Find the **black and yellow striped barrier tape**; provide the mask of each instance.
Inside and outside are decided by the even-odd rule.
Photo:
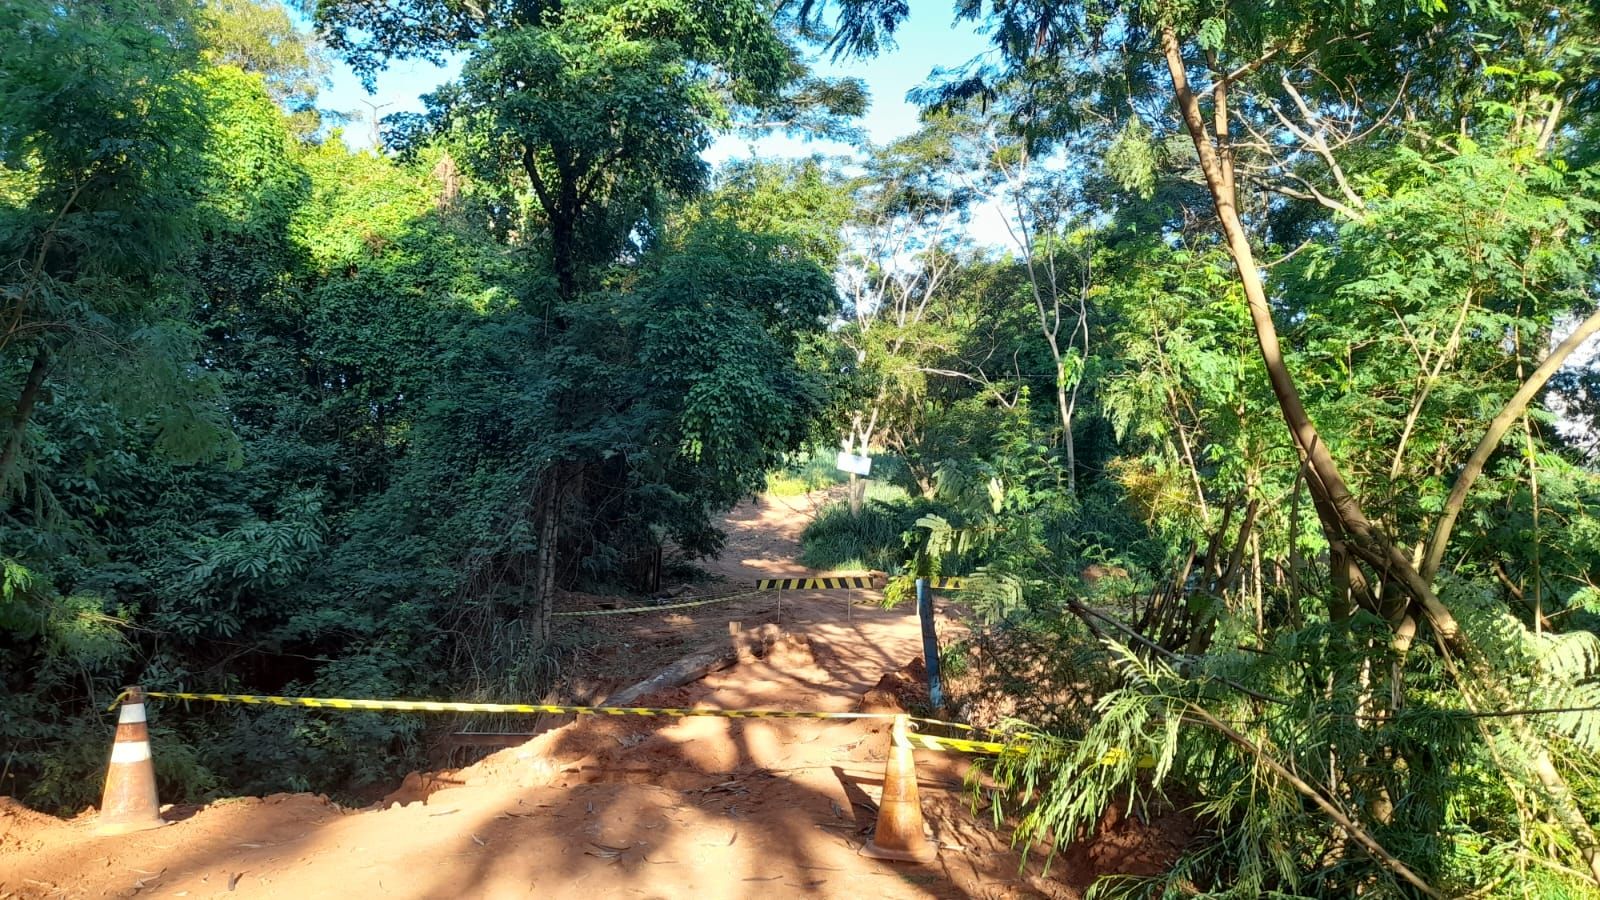
[[[756,595],[759,591],[747,591],[730,595],[672,603],[617,609],[560,611],[551,613],[552,617],[572,617],[627,614],[653,612],[698,607],[741,599]]]
[[[816,713],[802,709],[720,709],[689,706],[568,706],[557,703],[461,703],[445,700],[355,700],[339,697],[277,697],[263,693],[206,693],[189,690],[145,690],[146,700],[186,700],[207,703],[239,703],[246,706],[298,706],[302,708],[405,713],[482,713],[547,714],[551,716],[622,716],[717,717],[721,719],[874,719],[890,722],[898,713]],[[1002,753],[1002,748],[1019,748],[1031,735],[1015,735],[1009,744],[912,733],[912,738],[924,749],[953,749],[962,753]],[[982,730],[962,722],[949,722],[917,716],[907,716],[914,724],[974,732]],[[114,709],[129,695],[119,693],[109,708]]]
[[[943,737],[914,733],[907,733],[906,740],[913,748],[939,751],[991,755],[1020,755],[1028,752],[1030,735],[1016,735],[1012,741],[1004,743]],[[1114,766],[1127,757],[1126,752],[1118,748],[1114,748],[1101,756],[1099,763],[1103,766]],[[1155,768],[1155,759],[1148,754],[1140,757],[1136,766],[1141,769]]]
[[[966,579],[961,577],[928,577],[929,588],[936,589],[958,590],[966,587]]]
[[[874,589],[872,576],[830,576],[766,579],[762,579],[757,582],[757,589],[762,591],[773,590],[815,590]]]
[[[1013,728],[1008,730],[970,725],[965,723],[953,722],[910,715],[908,719],[914,729],[924,724],[970,733],[984,733],[1014,740],[1029,740],[1034,736],[1030,733]]]
[[[758,580],[756,590],[709,598],[698,598],[680,602],[616,609],[559,611],[551,613],[552,617],[575,617],[643,613],[692,608],[747,598],[762,592],[776,590],[830,590],[853,589],[869,590],[874,588],[871,576],[829,576],[823,577],[771,579]]]
[[[1127,752],[1119,748],[1111,748],[1101,758],[1100,763],[1107,766],[1116,765],[1128,756]],[[1136,765],[1141,769],[1155,769],[1155,759],[1146,753],[1139,758]]]
[[[930,750],[995,755],[1022,753],[1026,751],[1026,742],[1014,743],[1002,743],[927,735],[912,732],[906,735],[907,740],[913,748]]]
[[[611,615],[648,612],[696,607],[745,598],[764,591],[785,590],[872,590],[877,588],[873,576],[829,576],[759,579],[755,590],[724,596],[691,600],[675,603],[659,604],[621,609],[563,611],[551,613],[552,617],[572,617],[596,615]],[[957,589],[964,587],[964,580],[959,578],[930,579],[930,586]]]
[[[458,703],[442,700],[354,700],[338,697],[276,697],[262,693],[203,693],[186,690],[145,690],[146,700],[191,700],[209,703],[240,703],[247,706],[301,706],[312,709],[361,709],[365,711],[399,711],[403,713],[492,713],[609,716],[715,717],[724,719],[896,719],[897,713],[816,713],[802,709],[719,709],[678,706],[567,706],[556,703]],[[995,755],[1025,753],[1034,735],[1019,733],[1007,741],[970,740],[911,732],[905,738],[914,748],[959,753],[977,753]],[[909,715],[910,722],[975,732],[973,725]],[[1123,760],[1123,749],[1114,749],[1101,758],[1101,765],[1114,765]],[[1147,755],[1138,760],[1140,769],[1155,769],[1155,760]],[[109,709],[116,709],[127,695],[119,692]]]
[[[363,711],[389,711],[523,714],[565,714],[611,716],[761,718],[864,719],[891,720],[895,714],[881,713],[695,708],[602,707],[547,704],[522,704],[295,697],[266,695],[145,691],[145,698],[223,703]],[[113,709],[123,698],[123,694],[112,705]]]
[[[771,718],[851,720],[893,720],[902,714],[888,713],[699,708],[602,707],[552,704],[522,704],[408,700],[384,700],[190,692],[145,691],[143,697],[152,700],[173,700],[355,711],[384,711],[474,713],[666,717]],[[906,739],[915,748],[938,751],[998,755],[1025,753],[1034,735],[1023,733],[1010,735],[1007,742],[983,741],[910,732]],[[907,717],[914,723],[971,732],[986,731],[970,725],[920,717]],[[1103,756],[1102,764],[1113,765],[1122,758],[1116,749]],[[1140,768],[1153,768],[1153,760],[1146,756],[1139,761]],[[114,710],[127,695],[124,691],[109,707]]]

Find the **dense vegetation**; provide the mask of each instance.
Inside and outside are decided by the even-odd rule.
[[[583,632],[551,626],[551,602],[562,588],[635,591],[656,575],[664,549],[688,561],[718,549],[714,518],[787,463],[786,485],[814,485],[832,444],[872,451],[878,466],[807,532],[806,563],[976,575],[970,598],[999,653],[1028,653],[1029,677],[1004,683],[1015,717],[1049,734],[995,769],[1021,838],[1048,844],[1092,826],[1109,798],[1192,803],[1206,834],[1165,877],[1098,886],[1143,894],[1592,896],[1600,886],[1600,503],[1592,337],[1600,323],[1600,19],[1588,3],[1274,3],[1162,0],[957,3],[992,41],[992,52],[929,83],[922,130],[849,161],[745,161],[711,174],[699,155],[719,130],[779,128],[853,139],[861,86],[811,76],[801,47],[864,55],[888,49],[907,7],[891,0],[799,3],[587,0],[499,5],[323,0],[308,10],[323,43],[309,42],[275,4],[17,0],[0,11],[0,416],[0,642],[6,789],[58,808],[90,802],[106,739],[100,709],[121,683],[361,696],[521,697],[544,690]],[[196,712],[161,738],[168,793],[359,787],[415,757],[417,724],[400,719]],[[464,56],[461,77],[429,97],[426,114],[389,119],[386,153],[350,153],[314,105],[326,51],[370,76],[395,59]],[[966,223],[987,203],[1004,213],[1009,251],[973,246]]]
[[[819,518],[807,548],[818,561],[896,555],[906,569],[985,572],[973,598],[1011,647],[1054,648],[1049,660],[1006,661],[1018,716],[1060,735],[997,767],[1027,837],[1044,840],[1092,827],[1110,797],[1193,800],[1212,837],[1161,880],[1100,886],[1149,893],[1590,895],[1599,881],[1600,700],[1592,353],[1574,351],[1600,327],[1596,247],[1597,25],[1592,6],[1555,3],[1481,4],[1106,2],[957,4],[991,36],[994,51],[921,92],[931,116],[924,131],[879,155],[871,184],[908,200],[861,223],[865,257],[840,337],[858,357],[848,440],[897,454],[911,499]],[[898,3],[802,3],[802,18],[833,35],[838,52],[876,52],[906,12]],[[1007,210],[1014,250],[1003,258],[971,252],[952,223],[976,196],[998,197]],[[909,541],[883,537],[910,518]]]
[[[677,4],[583,4],[535,29],[509,22],[490,31],[462,77],[472,96],[437,99],[438,123],[399,123],[396,156],[351,152],[283,87],[314,78],[314,50],[278,6],[21,2],[0,13],[9,37],[0,72],[0,220],[5,294],[4,593],[0,608],[6,773],[31,800],[68,808],[92,801],[105,738],[95,711],[126,681],[359,696],[524,696],[544,690],[565,637],[548,626],[556,586],[634,586],[651,576],[663,543],[693,557],[718,547],[712,516],[762,485],[763,474],[800,443],[827,397],[814,344],[832,313],[831,243],[784,231],[772,203],[806,204],[800,173],[767,170],[709,193],[698,152],[738,103],[782,103],[804,71],[756,8],[713,22]],[[406,720],[193,716],[194,732],[163,737],[162,762],[173,796],[229,790],[350,786],[387,776],[418,748]],[[512,135],[489,85],[473,81],[495,65],[560,65],[521,58],[527,42],[593,41],[642,73],[604,86],[536,80],[598,105]],[[552,245],[547,211],[515,195],[547,162],[582,199],[571,247]],[[641,133],[608,129],[598,109]],[[664,77],[677,86],[664,100],[653,86]],[[751,82],[725,92],[723,77]]]

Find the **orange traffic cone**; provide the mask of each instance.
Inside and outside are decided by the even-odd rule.
[[[96,831],[103,835],[115,835],[155,828],[167,824],[161,819],[147,728],[143,693],[139,687],[129,687],[124,693]]]
[[[936,851],[925,838],[912,748],[906,737],[907,717],[901,714],[894,719],[890,755],[887,762],[875,834],[862,850],[862,854],[879,859],[914,862],[925,862],[934,858]]]

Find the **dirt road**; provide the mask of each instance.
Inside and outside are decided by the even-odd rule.
[[[168,827],[128,836],[97,837],[90,817],[60,821],[0,800],[0,896],[304,897],[309,896],[648,898],[845,897],[957,897],[1076,896],[1074,891],[1041,877],[1038,863],[1023,869],[1003,839],[975,819],[959,786],[968,762],[958,756],[918,751],[918,773],[929,830],[941,851],[927,866],[879,862],[858,855],[873,826],[889,736],[882,722],[854,720],[580,718],[464,769],[410,777],[386,807],[352,811],[308,794],[224,800],[196,810],[170,809]],[[783,637],[764,656],[646,699],[644,705],[849,711],[885,676],[921,655],[915,612],[852,606],[838,592],[788,592],[784,597]],[[747,504],[729,516],[730,544],[715,568],[734,585],[773,575],[803,574],[793,561],[809,505],[804,497]],[[648,654],[727,636],[730,620],[746,628],[777,619],[776,597],[761,595],[738,603],[628,618],[624,652]]]

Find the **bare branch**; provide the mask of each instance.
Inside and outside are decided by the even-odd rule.
[[[1571,355],[1590,337],[1600,331],[1600,308],[1584,319],[1572,333],[1552,350],[1505,404],[1491,422],[1482,438],[1461,469],[1447,499],[1429,545],[1421,570],[1422,578],[1431,582],[1437,573],[1454,527],[1468,493],[1507,431],[1531,401]]]

